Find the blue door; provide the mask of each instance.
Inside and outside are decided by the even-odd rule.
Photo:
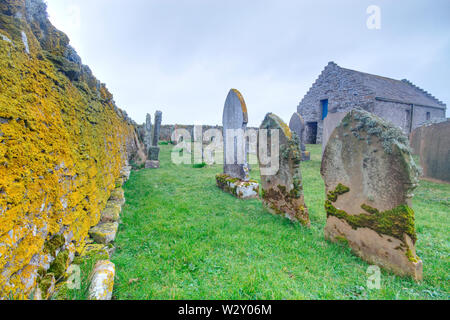
[[[328,113],[328,99],[324,99],[326,100],[321,100],[322,119],[323,120],[325,119]]]

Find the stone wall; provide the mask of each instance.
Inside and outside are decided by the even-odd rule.
[[[161,125],[160,141],[171,141],[171,137],[173,132],[175,129],[175,125]],[[194,137],[194,125],[176,125],[178,129],[184,129],[188,131],[193,139]],[[214,126],[210,125],[203,125],[202,127],[202,131],[204,134],[207,130],[212,129],[217,129],[222,131],[224,127],[217,125]],[[259,129],[253,127],[251,128],[247,128],[250,129],[257,130]]]
[[[100,215],[122,169],[128,160],[139,157],[138,151],[140,144],[134,124],[123,111],[117,108],[107,88],[96,79],[70,46],[67,36],[53,27],[47,18],[46,5],[40,0],[6,0],[0,2],[0,232],[0,298],[28,298],[40,280],[38,274],[50,268],[56,261],[68,264],[78,250],[82,248],[90,227],[99,223]]]
[[[175,129],[175,125],[162,125],[161,127],[160,140],[163,141],[171,141],[171,136]],[[193,139],[194,137],[194,125],[176,125],[178,129],[184,129],[188,131]],[[211,129],[217,129],[222,130],[222,126],[218,126],[218,125],[214,126],[208,125],[203,125],[202,129],[203,133],[208,130]]]

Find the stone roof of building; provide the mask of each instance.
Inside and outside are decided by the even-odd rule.
[[[362,81],[364,86],[368,88],[375,93],[376,98],[401,102],[404,103],[427,106],[445,109],[446,105],[435,97],[423,89],[415,85],[411,82],[405,79],[401,80],[397,80],[381,76],[366,73],[354,70],[342,68],[338,66],[342,71],[355,74]]]

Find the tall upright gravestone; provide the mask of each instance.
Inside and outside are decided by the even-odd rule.
[[[250,180],[247,158],[247,150],[245,138],[245,132],[248,120],[247,106],[241,93],[235,89],[231,89],[228,94],[225,102],[222,121],[223,121],[224,173],[216,176],[216,181],[219,188],[234,195],[239,198],[253,198],[258,197],[259,191],[259,184],[255,181]]]
[[[280,214],[292,220],[301,222],[303,225],[310,226],[308,210],[304,201],[302,179],[300,168],[300,164],[302,157],[299,140],[297,135],[292,133],[288,126],[275,114],[268,113],[260,126],[260,130],[267,130],[267,135],[259,135],[258,140],[258,157],[261,173],[261,183],[263,203],[266,208],[271,212],[275,214]],[[272,166],[275,164],[262,160],[262,155],[261,150],[268,150],[267,153],[276,154],[275,161],[278,161],[276,168],[266,175],[267,166]],[[273,139],[273,130],[278,130],[278,144]],[[273,147],[278,148],[278,150],[272,150]],[[262,144],[266,144],[262,149]],[[268,137],[266,139],[261,137]]]
[[[347,243],[355,253],[367,261],[385,268],[401,275],[408,275],[418,280],[422,278],[422,262],[416,254],[415,247],[416,239],[414,212],[411,207],[411,200],[418,181],[418,170],[409,151],[407,137],[395,126],[370,113],[360,110],[353,110],[347,114],[331,135],[325,148],[322,160],[321,173],[325,183],[326,193],[325,209],[327,213],[327,221],[325,229],[325,237],[336,242]]]
[[[152,115],[148,114],[146,116],[146,122],[144,126],[144,144],[146,148],[147,152],[148,151],[152,144],[152,127],[151,116]]]
[[[305,128],[304,120],[302,117],[299,113],[295,112],[292,116],[289,123],[289,127],[291,131],[292,132],[296,133],[299,139],[301,154],[302,152],[302,161],[309,161],[310,159],[310,152],[306,151],[306,147],[304,142],[305,136],[304,138]]]
[[[153,128],[153,132],[152,136],[151,145],[148,150],[148,159],[146,163],[146,168],[150,168],[154,169],[159,168],[160,164],[159,163],[159,155],[160,149],[158,145],[160,134],[162,118],[162,112],[160,111],[156,111],[155,114],[154,120],[155,122]]]

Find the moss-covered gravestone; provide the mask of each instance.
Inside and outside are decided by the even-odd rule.
[[[412,192],[417,187],[419,170],[412,159],[408,146],[408,140],[400,129],[372,114],[361,110],[354,110],[347,114],[331,135],[323,154],[321,172],[326,188],[325,208],[327,213],[327,221],[325,229],[325,237],[335,242],[347,243],[355,253],[370,263],[378,265],[401,275],[408,275],[418,280],[422,278],[422,261],[416,256],[415,245],[417,238],[415,230],[414,213],[411,207]]]
[[[292,116],[289,123],[289,127],[291,131],[292,132],[296,134],[297,134],[299,140],[300,148],[302,155],[302,161],[309,161],[310,159],[310,152],[306,150],[304,139],[305,125],[303,117],[298,113],[296,111]]]
[[[268,113],[260,127],[260,133],[258,140],[258,159],[261,172],[261,183],[263,203],[266,208],[272,213],[282,215],[292,220],[299,221],[304,225],[310,226],[308,210],[304,202],[302,179],[300,168],[300,164],[302,157],[297,135],[292,134],[288,126],[275,114]],[[270,162],[262,159],[262,150],[266,150],[271,157],[274,154],[279,154]],[[274,138],[272,130],[278,130],[278,144]],[[274,164],[272,161],[278,161],[278,170],[272,170]],[[267,135],[262,135],[261,130],[267,130]]]
[[[234,195],[239,198],[254,198],[258,197],[259,189],[259,184],[255,181],[250,180],[247,158],[247,151],[245,137],[245,132],[248,121],[247,107],[241,93],[235,89],[231,89],[228,94],[225,103],[223,113],[224,169],[224,173],[216,175],[216,181],[219,188]]]

